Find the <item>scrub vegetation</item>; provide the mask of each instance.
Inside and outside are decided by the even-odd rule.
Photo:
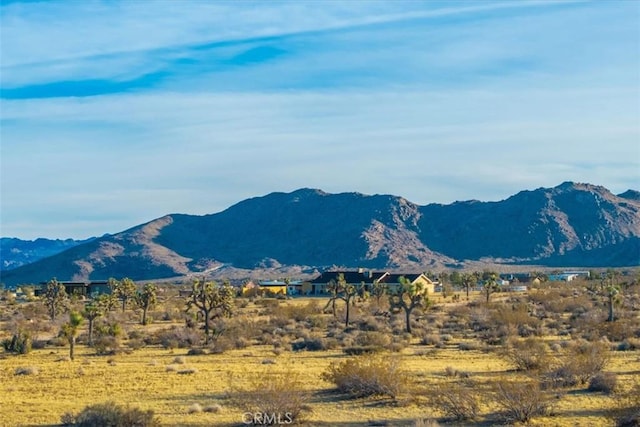
[[[490,294],[455,285],[433,295],[423,295],[408,313],[394,294],[333,296],[319,297],[239,296],[226,284],[209,283],[200,278],[194,283],[126,286],[117,302],[110,295],[91,300],[63,295],[58,286],[50,294],[18,300],[6,290],[0,302],[0,396],[0,425],[164,425],[221,426],[287,424],[318,426],[407,426],[523,424],[569,426],[579,425],[630,426],[640,423],[640,284],[636,274],[605,281],[577,280],[566,283],[541,282],[523,292],[503,292],[493,286]]]

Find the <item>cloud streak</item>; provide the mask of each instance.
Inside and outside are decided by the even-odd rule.
[[[242,199],[272,192],[313,186],[331,192],[348,191],[397,194],[421,204],[469,199],[500,200],[518,191],[573,180],[604,185],[616,192],[638,187],[640,123],[640,69],[637,57],[629,54],[638,49],[638,7],[635,3],[509,2],[413,2],[221,2],[157,3],[158,8],[130,2],[85,2],[71,9],[66,3],[14,3],[2,7],[2,166],[2,236],[84,237],[118,231],[171,212],[201,214],[217,212]]]

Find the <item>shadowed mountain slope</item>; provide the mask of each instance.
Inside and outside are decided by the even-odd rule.
[[[303,266],[322,268],[333,266],[414,270],[434,269],[465,261],[478,261],[556,266],[628,266],[640,264],[640,202],[629,191],[618,197],[602,187],[586,184],[563,183],[559,187],[521,192],[501,202],[466,201],[446,205],[434,204],[418,206],[400,197],[388,195],[365,195],[357,193],[328,194],[319,190],[303,189],[288,193],[275,193],[245,200],[219,213],[202,216],[172,214],[114,235],[103,237],[26,266],[3,272],[2,281],[8,284],[42,281],[52,277],[60,279],[99,279],[128,276],[135,280],[165,278],[213,270],[223,265],[246,269]]]

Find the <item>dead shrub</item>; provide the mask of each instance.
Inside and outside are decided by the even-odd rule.
[[[222,406],[219,404],[216,403],[205,406],[203,409],[204,412],[211,413],[218,413],[222,410]]]
[[[611,394],[615,392],[617,385],[617,375],[612,372],[600,372],[594,376],[590,379],[588,387],[588,391],[597,392],[602,392],[606,394]]]
[[[616,427],[636,427],[640,425],[640,384],[636,384],[632,389],[618,395],[616,401],[616,407],[611,410],[608,415],[615,423]]]
[[[200,404],[196,403],[190,406],[187,411],[190,414],[195,413],[199,413],[203,412],[203,409]]]
[[[107,402],[107,403],[91,405],[84,408],[79,414],[75,415],[67,413],[62,416],[62,421],[64,425],[68,425],[80,427],[113,426],[122,427],[156,427],[160,425],[159,421],[156,419],[152,410],[141,410],[137,408],[122,407],[113,402]]]
[[[510,422],[519,422],[526,423],[535,417],[545,415],[549,412],[552,402],[552,398],[543,391],[537,381],[522,381],[514,382],[501,380],[493,385],[493,394],[495,404],[502,409],[500,417],[503,421]]]
[[[308,392],[302,388],[302,381],[300,375],[295,372],[271,373],[267,371],[255,380],[248,389],[238,390],[232,390],[232,398],[233,403],[247,413],[269,415],[262,418],[260,423],[253,423],[261,425],[272,425],[277,424],[282,420],[286,420],[288,424],[299,422],[303,419],[304,412],[309,410],[308,403],[310,396]]]
[[[383,351],[383,348],[379,347],[369,346],[351,346],[343,348],[343,352],[348,355],[361,355],[378,353]]]
[[[202,336],[197,330],[191,328],[179,327],[175,326],[171,328],[161,330],[152,335],[145,337],[145,343],[148,345],[161,345],[164,349],[187,348],[198,346],[201,342]]]
[[[373,331],[360,331],[356,336],[353,343],[357,346],[366,347],[377,347],[384,348],[388,347],[391,343],[392,339],[389,335],[381,332]]]
[[[585,341],[578,341],[568,348],[568,359],[565,363],[573,368],[575,374],[581,384],[585,384],[591,378],[598,373],[602,371],[610,359],[610,353],[609,346],[603,342],[598,342],[592,343]]]
[[[476,342],[462,342],[458,344],[458,349],[461,351],[473,351],[480,350],[481,348],[480,344]]]
[[[524,371],[537,371],[549,366],[551,362],[551,358],[548,353],[546,344],[542,341],[534,337],[530,337],[525,340],[516,340],[510,341],[504,353],[507,359],[515,366],[517,370]]]
[[[431,405],[444,413],[446,416],[458,421],[467,421],[477,419],[480,413],[480,401],[478,393],[471,387],[458,383],[448,383],[439,385],[431,386],[427,397]]]
[[[36,375],[39,373],[39,369],[37,367],[31,366],[27,366],[29,367],[17,367],[14,372],[15,375]]]
[[[369,357],[358,357],[334,363],[321,375],[323,379],[336,385],[339,391],[349,394],[353,397],[384,396],[395,398],[407,390],[409,383],[409,375],[401,368],[399,358],[387,356],[371,356]]]

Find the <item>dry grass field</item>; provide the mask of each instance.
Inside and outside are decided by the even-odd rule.
[[[3,303],[0,338],[8,338],[16,327],[30,327],[39,344],[29,354],[0,353],[0,426],[28,426],[61,425],[61,416],[66,413],[77,414],[88,405],[110,401],[136,408],[152,410],[162,426],[241,426],[245,412],[252,410],[251,400],[266,398],[261,392],[276,382],[283,385],[265,396],[279,404],[276,394],[287,400],[297,400],[303,412],[298,424],[316,426],[509,425],[495,384],[532,384],[548,377],[552,368],[578,360],[578,342],[586,348],[593,343],[604,343],[603,367],[597,370],[615,375],[615,390],[589,391],[589,381],[547,387],[541,392],[549,405],[544,414],[533,416],[527,425],[554,426],[615,426],[618,407],[637,405],[631,393],[640,388],[640,359],[637,285],[619,307],[619,326],[607,325],[592,313],[606,313],[598,299],[587,299],[573,292],[557,293],[568,300],[563,307],[555,289],[545,289],[518,296],[495,295],[493,303],[439,300],[430,308],[414,315],[413,335],[404,333],[403,316],[375,316],[373,302],[359,303],[352,312],[352,327],[342,325],[344,303],[339,302],[338,320],[321,310],[327,299],[238,300],[235,316],[216,326],[225,329],[215,343],[207,346],[189,341],[202,332],[196,327],[186,329],[180,299],[164,295],[152,315],[156,320],[152,325],[140,326],[138,312],[108,314],[101,321],[117,322],[124,329],[116,347],[102,355],[86,344],[86,323],[81,332],[73,361],[69,359],[69,347],[56,338],[59,322],[48,326],[38,301],[21,304]],[[402,379],[399,393],[354,397],[338,390],[325,376],[330,366],[348,360],[379,360],[398,363]],[[434,394],[448,396],[447,389],[454,398],[477,401],[477,413],[472,417],[456,421]],[[518,370],[512,356],[518,351],[526,353],[537,343],[542,343],[543,365]],[[353,348],[368,348],[376,353],[346,355]],[[470,395],[454,392],[458,389],[470,391]]]

